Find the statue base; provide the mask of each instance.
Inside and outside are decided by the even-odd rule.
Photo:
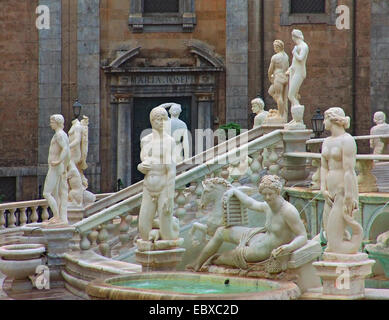
[[[331,299],[354,300],[364,298],[365,294],[365,278],[370,275],[372,271],[372,267],[375,262],[374,260],[368,259],[368,255],[364,253],[348,254],[324,253],[321,261],[313,263],[313,265],[316,269],[317,274],[321,279],[323,284],[322,293],[320,296],[321,299]]]
[[[177,240],[165,240],[157,241],[153,243],[149,241],[138,240],[137,243],[138,248],[135,252],[135,258],[138,263],[142,265],[142,272],[165,271],[175,271],[178,265],[181,261],[186,249],[182,248],[178,248],[176,245],[172,248],[161,250],[144,250],[148,248],[165,247],[169,241],[171,246],[174,243],[179,243],[182,245],[185,240],[181,238]],[[163,242],[159,244],[158,242]]]

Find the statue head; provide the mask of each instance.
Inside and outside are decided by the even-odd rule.
[[[292,37],[293,41],[297,42],[295,41],[298,39],[304,41],[304,36],[301,30],[298,29],[294,29],[292,32]]]
[[[343,129],[348,129],[350,126],[350,117],[346,116],[344,110],[338,107],[334,107],[329,109],[324,113],[325,118],[325,122],[326,124],[326,120],[330,121],[331,123],[339,126],[345,128]]]
[[[379,111],[374,114],[374,122],[377,124],[384,124],[386,120],[386,116],[384,112],[380,111]]]
[[[50,116],[50,125],[53,130],[55,130],[56,127],[62,128],[63,130],[64,126],[64,117],[60,114],[55,114]]]
[[[150,113],[150,121],[153,129],[163,129],[164,122],[165,123],[168,119],[168,114],[165,108],[159,106],[154,108],[153,108],[151,112]]]
[[[257,97],[251,101],[252,109],[253,113],[257,113],[257,114],[263,111],[265,105],[263,100],[259,97]]]
[[[278,53],[279,52],[285,51],[284,50],[284,42],[281,40],[276,40],[274,42],[273,41],[274,51]]]
[[[173,103],[171,107],[170,106],[169,112],[171,116],[177,118],[181,113],[182,112],[181,105],[179,104],[174,103],[174,105]]]
[[[81,120],[81,124],[87,126],[88,126],[89,122],[89,118],[87,116],[83,115],[83,119]]]
[[[282,184],[281,178],[275,175],[265,175],[261,180],[260,184],[259,185],[259,192],[262,193],[265,189],[269,189],[274,191],[277,195],[280,195],[283,187],[283,182]]]

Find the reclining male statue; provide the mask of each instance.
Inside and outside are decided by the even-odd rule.
[[[240,200],[240,204],[254,211],[266,214],[266,222],[264,227],[258,228],[251,228],[240,226],[223,226],[218,228],[214,235],[204,248],[195,262],[187,266],[188,270],[201,271],[206,264],[223,266],[227,268],[237,268],[243,270],[249,270],[253,265],[268,261],[272,258],[287,262],[287,268],[293,269],[294,274],[298,275],[310,273],[308,283],[302,284],[303,289],[320,285],[319,278],[315,277],[311,264],[321,253],[320,243],[308,239],[305,227],[296,208],[281,196],[282,183],[279,177],[269,175],[263,177],[259,186],[259,190],[265,201],[257,201],[235,188],[228,190],[224,195],[224,201],[228,201],[233,195]],[[238,245],[235,249],[219,254],[217,252],[224,242],[234,243]]]

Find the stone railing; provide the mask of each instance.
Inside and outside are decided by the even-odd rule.
[[[254,140],[263,135],[264,131],[260,128],[254,128],[242,134],[232,138],[204,151],[185,161],[177,165],[177,175],[206,162],[212,159],[216,156],[224,154],[229,149],[233,146],[239,147],[240,145]],[[84,218],[86,218],[124,200],[132,197],[142,192],[144,182],[140,181],[109,196],[86,207],[83,214]]]
[[[0,229],[9,228],[14,228],[18,226],[23,226],[30,223],[41,222],[47,221],[51,216],[49,212],[49,208],[48,204],[46,200],[35,200],[31,201],[19,202],[12,203],[8,203],[0,204]]]
[[[356,168],[358,172],[358,178],[359,192],[363,193],[374,192],[378,192],[377,179],[372,173],[374,167],[374,163],[378,161],[389,161],[389,155],[383,154],[358,154],[356,157]],[[303,158],[311,160],[312,166],[316,168],[316,170],[312,176],[311,189],[316,190],[320,190],[320,172],[321,162],[320,145],[325,139],[311,139],[306,142],[309,147],[313,152],[289,152],[284,154],[283,156],[299,158]],[[356,140],[367,140],[379,138],[385,142],[389,139],[389,135],[372,135],[370,136],[357,136],[353,138]]]
[[[206,178],[212,176],[219,176],[236,180],[236,176],[233,173],[232,165],[236,165],[239,160],[235,155],[242,154],[247,150],[247,155],[252,158],[248,159],[249,166],[248,175],[253,182],[258,182],[263,159],[262,154],[263,149],[266,148],[270,149],[269,163],[275,174],[279,169],[279,155],[274,150],[274,145],[279,145],[283,138],[283,131],[277,130],[258,138],[252,139],[247,144],[238,146],[232,149],[228,148],[227,153],[222,145],[218,145],[216,152],[213,153],[208,150],[202,155],[205,156],[204,163],[187,166],[181,169],[181,173],[177,175],[175,185],[177,193],[175,200],[177,209],[176,210],[176,215],[185,216],[185,200],[183,196],[184,191],[188,192],[187,197],[197,199],[201,198],[202,188],[202,181]],[[93,215],[86,218],[75,224],[76,232],[81,236],[80,246],[81,250],[88,250],[98,245],[100,253],[107,257],[111,257],[110,248],[110,232],[119,222],[119,239],[123,247],[127,246],[130,238],[128,233],[133,216],[137,216],[142,198],[141,182],[131,187],[137,188],[139,192]],[[191,186],[186,188],[189,183]]]
[[[29,201],[17,202],[6,203],[0,204],[0,229],[9,228],[13,228],[19,226],[23,226],[30,223],[43,222],[48,220],[51,218],[52,214],[46,199],[41,199],[39,200],[33,200]],[[102,199],[110,195],[110,193],[103,194],[97,194],[95,199]]]

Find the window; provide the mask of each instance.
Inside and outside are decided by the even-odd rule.
[[[129,25],[133,32],[192,32],[196,24],[195,5],[195,0],[130,0],[130,4]]]
[[[280,24],[282,26],[297,24],[315,24],[317,23],[333,25],[336,23],[336,8],[338,4],[338,0],[281,0],[282,4],[282,10]]]
[[[146,14],[151,13],[179,13],[179,0],[144,0],[144,8],[143,12]]]
[[[305,13],[314,13],[318,14],[319,13],[325,13],[325,0],[291,0],[291,5],[290,9],[292,14]]]

